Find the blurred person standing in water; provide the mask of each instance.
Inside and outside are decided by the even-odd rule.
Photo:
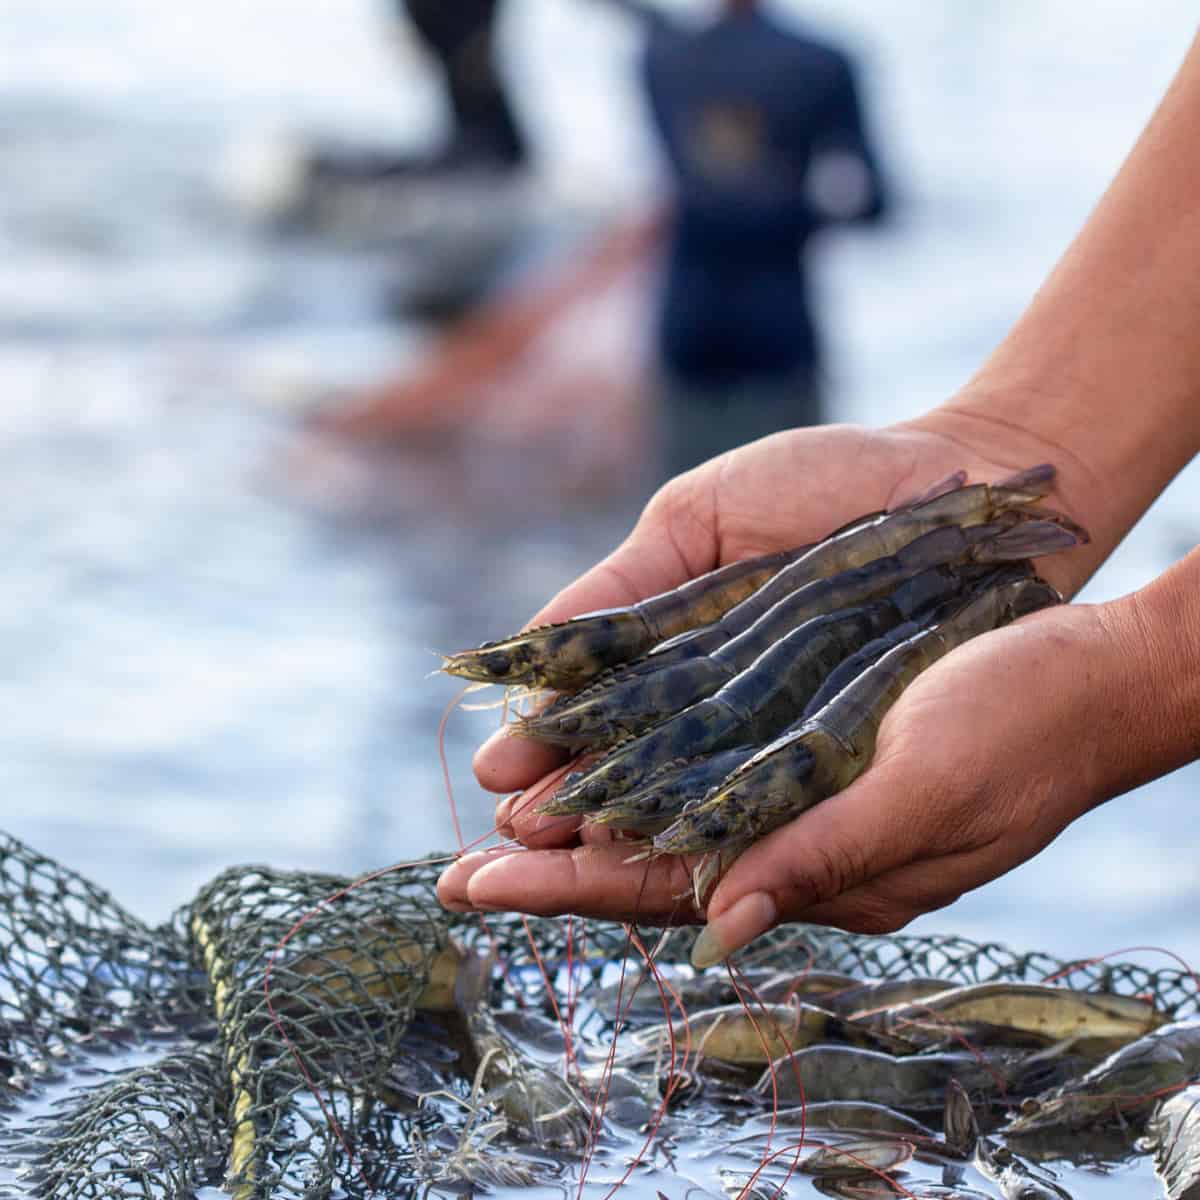
[[[442,144],[431,153],[341,147],[325,148],[316,154],[310,168],[313,178],[387,179],[399,176],[443,175],[458,171],[509,172],[525,167],[529,159],[528,144],[509,99],[508,90],[495,58],[495,29],[502,10],[501,0],[390,0],[394,15],[415,31],[422,46],[432,57],[447,104],[450,129]]]
[[[452,134],[433,162],[441,167],[466,167],[515,168],[525,164],[528,149],[496,64],[494,42],[500,0],[399,0],[397,6],[408,18],[440,66],[453,120]]]
[[[733,446],[788,427],[820,423],[823,414],[820,390],[821,346],[812,309],[806,259],[808,239],[822,227],[835,222],[877,220],[885,210],[885,187],[863,120],[854,70],[843,50],[776,25],[754,0],[725,0],[717,19],[702,28],[683,27],[643,0],[605,0],[644,21],[649,33],[641,69],[652,115],[675,185],[657,333],[662,378],[660,403],[665,474],[671,476]]]

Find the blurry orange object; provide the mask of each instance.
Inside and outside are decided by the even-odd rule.
[[[415,370],[354,395],[341,408],[320,417],[321,429],[371,445],[402,443],[427,435],[448,435],[469,440],[481,451],[489,444],[509,448],[524,446],[566,475],[626,474],[632,462],[642,462],[651,432],[645,377],[649,361],[648,314],[650,263],[661,224],[657,216],[630,221],[607,233],[579,260],[489,301],[445,335]]]

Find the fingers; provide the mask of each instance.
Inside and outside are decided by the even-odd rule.
[[[775,925],[780,914],[772,894],[765,891],[751,891],[736,900],[716,919],[709,922],[698,937],[691,954],[692,965],[698,969],[704,969],[722,961],[737,950],[748,944]]]
[[[496,805],[495,828],[502,836],[517,840],[530,849],[544,849],[579,844],[603,844],[624,839],[612,826],[592,824],[580,815],[555,816],[540,811],[544,802],[554,794],[565,777],[578,764],[574,761],[553,772],[530,789],[505,798]]]
[[[899,771],[883,768],[838,795],[823,802],[745,851],[717,886],[708,905],[708,924],[696,946],[692,959],[697,968],[719,962],[770,929],[780,919],[807,919],[800,915],[836,899],[923,853],[922,827],[910,819],[907,805],[888,804],[886,797],[912,781],[903,765]]]
[[[674,587],[716,565],[716,543],[694,535],[688,539],[686,558],[681,546],[659,519],[643,517],[625,542],[599,563],[561,591],[530,620],[530,626],[558,622],[588,612],[606,608],[626,606]]]
[[[719,550],[714,495],[720,471],[720,458],[666,484],[652,498],[626,540],[601,561],[561,591],[529,621],[533,625],[561,621],[597,609],[625,606],[675,587],[719,565]]]
[[[671,924],[693,922],[698,919],[691,897],[690,864],[679,858],[665,857],[649,861],[629,862],[630,857],[638,852],[640,844],[622,842],[554,850],[486,852],[464,856],[440,876],[438,897],[451,910],[516,911],[545,916],[571,913],[605,919]]]
[[[534,786],[505,802],[504,825],[508,834],[530,848],[547,848],[567,845],[576,841],[581,822],[580,815],[552,816],[539,811],[543,803],[553,795],[574,764],[567,764],[548,774]],[[496,825],[500,825],[500,813],[498,809]]]
[[[886,800],[889,789],[912,784],[907,763],[899,770],[864,778],[844,792],[826,800],[748,849],[735,863],[714,892],[709,913],[717,918],[742,895],[768,887],[776,899],[781,913],[792,913],[831,899],[877,875],[909,861],[922,845],[922,831],[913,831],[906,804],[898,808]]]
[[[989,857],[989,850],[962,856],[945,856],[912,863],[885,873],[830,900],[789,915],[789,919],[812,924],[826,925],[859,934],[891,934],[903,928],[918,917],[951,905],[966,891],[992,877],[984,865]]]
[[[477,780],[483,789],[496,793],[507,793],[527,788],[562,765],[568,756],[566,751],[517,735],[506,725],[491,735],[476,752],[473,759],[473,768]]]

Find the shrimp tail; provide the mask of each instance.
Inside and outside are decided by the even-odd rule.
[[[978,542],[973,549],[972,556],[978,562],[997,562],[1037,557],[1058,551],[1072,548],[1082,543],[1078,531],[1057,521],[1040,519],[1027,521]]]
[[[1052,464],[1043,463],[1016,473],[990,486],[992,492],[1004,494],[1013,503],[1032,502],[1045,496],[1053,487],[1056,475],[1056,469]],[[1017,498],[1024,495],[1024,501]]]
[[[959,490],[965,483],[967,476],[967,471],[960,469],[930,486],[922,492],[895,505],[886,511],[891,512],[913,509],[949,493]]]
[[[957,1157],[965,1158],[971,1155],[979,1141],[980,1133],[969,1094],[956,1079],[951,1079],[947,1086],[943,1123],[943,1136],[946,1147]]]
[[[454,984],[454,1002],[456,1010],[464,1016],[468,1016],[479,1009],[486,1001],[493,974],[494,956],[475,953],[466,953],[463,957],[458,969]]]
[[[1089,532],[1084,527],[1058,511],[1044,508],[1036,505],[1026,504],[1021,506],[1016,510],[1023,518],[1047,521],[1055,524],[1074,533],[1077,539],[1077,544],[1088,544],[1091,540]]]

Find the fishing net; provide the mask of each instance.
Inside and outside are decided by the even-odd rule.
[[[456,1008],[464,963],[486,952],[495,968],[485,975],[483,1002],[496,1011],[521,1005],[546,1013],[566,1011],[620,966],[631,945],[628,930],[610,924],[447,915],[435,900],[436,865],[422,864],[349,883],[334,876],[246,867],[225,871],[162,927],[150,928],[80,876],[11,838],[0,841],[0,1195],[111,1200],[186,1197],[219,1187],[238,1198],[409,1195],[431,1162],[445,1161],[445,1119],[420,1102],[443,1079],[430,1063],[442,1052],[424,1024]],[[1189,973],[1123,964],[1075,964],[952,937],[861,937],[794,925],[777,931],[752,951],[755,965],[836,970],[870,979],[923,973],[956,982],[1042,979],[1053,974],[1073,988],[1153,996],[1159,1008],[1175,1017],[1197,1013],[1200,1001]],[[659,944],[659,962],[684,964],[695,934],[678,929]],[[455,1103],[470,1099],[469,1071]],[[645,945],[658,943],[659,931],[644,931]]]

